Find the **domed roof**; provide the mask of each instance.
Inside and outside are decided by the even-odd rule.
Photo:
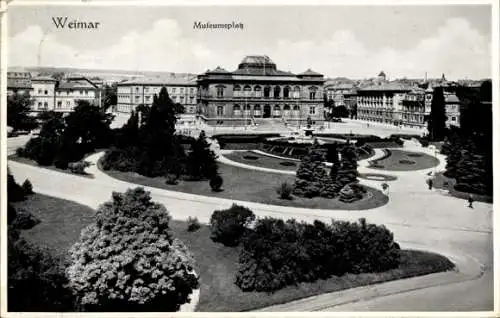
[[[263,68],[276,69],[276,64],[266,55],[249,55],[251,56],[246,56],[238,66],[238,69],[249,68]]]

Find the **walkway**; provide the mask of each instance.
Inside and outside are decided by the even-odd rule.
[[[493,256],[492,237],[492,205],[476,201],[474,209],[467,208],[464,201],[427,188],[425,182],[428,171],[414,171],[410,172],[389,172],[399,178],[390,182],[390,200],[387,205],[369,210],[357,211],[335,210],[310,210],[215,198],[146,187],[154,200],[165,205],[174,219],[186,220],[189,216],[196,217],[202,222],[207,223],[213,210],[228,208],[233,202],[244,205],[253,210],[256,215],[261,217],[265,216],[296,219],[310,222],[316,219],[329,222],[331,218],[355,221],[364,216],[368,222],[386,225],[394,234],[395,239],[403,246],[410,244],[417,244],[422,248],[451,256],[458,266],[459,272],[446,274],[446,279],[434,275],[395,282],[399,287],[392,285],[378,285],[355,291],[345,291],[341,293],[351,293],[347,304],[340,304],[333,301],[339,297],[338,293],[323,295],[281,306],[279,310],[367,310],[395,310],[395,308],[407,310],[455,310],[459,308],[481,311],[492,310],[493,298],[492,260]],[[36,192],[78,202],[96,208],[102,203],[110,199],[112,191],[123,191],[137,185],[114,179],[97,169],[96,165],[89,167],[88,172],[94,174],[93,179],[63,173],[10,161],[9,166],[17,180],[30,179]],[[413,288],[419,284],[427,285],[427,283],[439,283],[438,286],[401,294],[389,295],[382,292],[375,292],[368,297],[369,290],[380,290],[385,289],[400,292]],[[408,149],[433,154],[431,150],[422,148],[412,144],[405,145]],[[96,163],[102,152],[88,157],[89,161]],[[375,172],[365,167],[360,161],[360,172]],[[437,170],[443,169],[443,156],[437,155],[441,162]],[[454,286],[448,283],[458,281]],[[317,302],[323,304],[317,308]]]

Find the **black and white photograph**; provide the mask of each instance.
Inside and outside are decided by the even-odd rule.
[[[498,150],[498,138],[499,58],[499,3],[495,1],[356,1],[235,2],[39,1],[1,1],[1,226],[1,317],[68,317],[78,315],[100,317],[166,316],[176,312],[202,317],[238,312],[253,316],[282,317],[292,313],[322,312],[326,316],[415,316],[415,312],[433,317],[452,312],[479,317],[499,316],[494,224],[494,155]]]

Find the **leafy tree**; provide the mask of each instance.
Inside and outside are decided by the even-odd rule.
[[[172,237],[169,229],[170,215],[163,205],[151,201],[150,194],[142,188],[135,188],[123,193],[113,193],[112,200],[101,205],[96,215],[96,222],[90,225],[83,230],[79,241],[71,249],[71,264],[67,271],[70,286],[74,291],[83,310],[98,311],[177,311],[181,305],[187,302],[191,293],[198,285],[197,278],[193,271],[194,261],[190,253],[182,242]]]
[[[119,148],[124,148],[133,147],[137,146],[138,142],[139,130],[139,113],[132,111],[127,123],[120,128],[117,133],[115,142],[115,146]]]
[[[73,304],[74,300],[71,293],[66,287],[67,281],[61,261],[52,257],[47,251],[38,248],[28,243],[20,237],[16,230],[9,228],[8,232],[7,251],[8,267],[7,271],[8,279],[8,310],[15,312],[61,312],[74,310]]]
[[[433,92],[431,107],[431,112],[428,118],[428,129],[431,140],[435,140],[438,141],[443,140],[446,132],[446,122],[447,118],[446,116],[445,101],[442,87],[436,87]]]
[[[243,206],[233,204],[229,209],[223,210],[215,210],[211,216],[210,221],[211,239],[215,242],[219,242],[227,246],[237,246],[240,242],[241,239],[247,230],[249,225],[255,220],[255,215],[251,210]]]
[[[38,124],[35,117],[30,115],[32,105],[34,101],[31,98],[29,94],[15,93],[7,97],[7,126],[13,127],[14,131],[21,130],[27,130],[29,131],[37,128]]]
[[[210,148],[210,146],[206,138],[207,138],[204,131],[201,131],[199,137],[191,143],[191,151],[188,156],[189,172],[192,178],[199,179],[205,178],[210,179],[218,174],[218,167],[215,154]]]
[[[357,178],[359,174],[357,170],[357,157],[355,148],[349,143],[347,143],[342,150],[341,155],[340,169],[337,171],[336,180],[337,187],[340,189],[344,187],[345,185],[357,182]]]

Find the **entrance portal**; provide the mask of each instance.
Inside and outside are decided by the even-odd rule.
[[[270,105],[265,105],[264,107],[263,114],[263,118],[270,118],[271,114],[271,109]]]

